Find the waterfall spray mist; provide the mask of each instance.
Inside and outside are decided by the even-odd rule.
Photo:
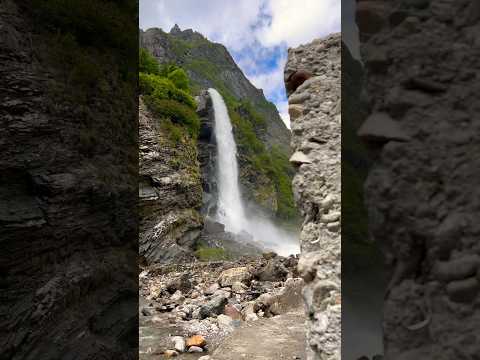
[[[255,240],[267,248],[271,249],[282,255],[294,254],[299,252],[298,240],[295,235],[277,227],[272,222],[265,218],[257,216],[251,217],[247,217],[241,196],[238,173],[237,149],[233,134],[232,127],[227,108],[222,97],[216,90],[212,88],[208,90],[212,100],[215,116],[215,123],[214,127],[215,137],[217,144],[217,177],[218,188],[217,221],[224,224],[226,231],[234,233],[239,233],[243,230],[252,235]]]

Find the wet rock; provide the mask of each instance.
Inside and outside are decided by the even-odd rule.
[[[208,234],[214,234],[221,233],[225,232],[225,225],[218,222],[212,220],[206,219],[204,223],[204,229],[202,230]]]
[[[219,278],[219,282],[222,287],[232,286],[235,282],[245,282],[250,280],[251,279],[251,275],[247,268],[248,267],[235,267],[237,268],[233,268],[223,271],[221,274]]]
[[[226,297],[224,296],[216,296],[205,304],[201,306],[199,313],[200,320],[209,317],[213,315],[217,315],[222,314],[224,310],[224,306],[226,305],[228,301]]]
[[[194,335],[187,339],[186,344],[187,347],[190,347],[195,346],[203,348],[207,343],[205,338],[201,335]]]

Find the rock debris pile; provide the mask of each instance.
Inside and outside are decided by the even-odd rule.
[[[140,325],[152,328],[166,328],[169,336],[165,336],[153,346],[141,345],[140,355],[161,354],[165,356],[179,356],[183,353],[198,353],[211,352],[225,337],[245,322],[254,322],[262,318],[267,318],[286,313],[292,309],[296,309],[302,306],[301,291],[304,283],[297,273],[298,258],[292,256],[285,258],[272,253],[265,253],[263,257],[239,259],[234,262],[220,261],[221,262],[156,265],[143,269],[139,276],[140,290]]]

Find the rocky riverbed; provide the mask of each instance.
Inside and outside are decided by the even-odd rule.
[[[252,329],[258,327],[262,334],[262,343],[281,358],[291,358],[304,359],[305,335],[305,320],[301,292],[304,282],[297,270],[298,259],[294,256],[280,257],[273,253],[266,253],[259,257],[247,257],[233,261],[199,262],[185,264],[157,265],[142,268],[139,276],[140,292],[140,330],[140,359],[159,359],[171,357],[182,359],[193,359],[209,356],[214,360],[248,357],[251,350],[246,344],[259,340],[255,337],[250,340],[246,334],[251,333]],[[289,324],[288,332],[286,326],[280,329],[275,323]],[[227,350],[214,353],[220,347]],[[277,331],[263,331],[270,328]],[[269,346],[269,335],[272,341]]]

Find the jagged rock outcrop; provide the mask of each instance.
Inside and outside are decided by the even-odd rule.
[[[476,330],[479,326],[478,313],[479,294],[478,231],[479,204],[478,183],[480,165],[478,156],[480,133],[478,124],[479,62],[480,49],[479,42],[480,14],[479,1],[360,1],[357,16],[362,40],[361,51],[366,70],[366,87],[373,116],[383,113],[383,121],[395,123],[395,136],[388,136],[376,150],[375,164],[368,176],[365,191],[369,214],[370,231],[375,240],[381,243],[389,276],[389,285],[384,304],[384,331],[385,359],[433,358],[438,359],[475,358],[479,352]],[[366,25],[372,16],[377,19],[374,27]]]
[[[135,99],[118,90],[132,84],[123,82],[115,64],[100,55],[104,48],[90,52],[83,48],[75,48],[79,53],[90,55],[89,60],[108,65],[107,70],[84,94],[78,80],[65,81],[76,62],[62,72],[50,55],[64,50],[53,35],[34,25],[29,7],[20,2],[5,0],[0,3],[0,223],[0,359],[132,358],[138,353],[137,332],[137,314],[127,312],[137,307],[137,219],[136,215],[137,193],[137,128]],[[96,87],[97,81],[103,81],[102,92]]]
[[[341,81],[340,34],[335,34],[294,49],[289,49],[288,58],[285,70],[285,81],[290,93],[289,98],[289,111],[291,118],[293,155],[291,161],[296,165],[296,172],[293,182],[295,199],[304,219],[300,238],[302,255],[299,262],[298,269],[306,284],[303,291],[308,317],[308,359],[340,359],[341,329],[340,325],[341,309],[340,287],[341,245],[341,192],[340,183],[341,117],[340,113],[341,101],[340,91]],[[292,85],[292,79],[301,79]],[[304,75],[295,77],[299,73]]]
[[[162,262],[180,262],[193,260],[193,249],[203,227],[203,219],[199,212],[202,205],[202,192],[200,168],[197,158],[197,150],[195,142],[187,136],[177,139],[170,139],[171,132],[165,128],[165,124],[151,113],[140,98],[139,113],[139,177],[139,213],[140,217],[139,240],[139,253],[147,263]]]

